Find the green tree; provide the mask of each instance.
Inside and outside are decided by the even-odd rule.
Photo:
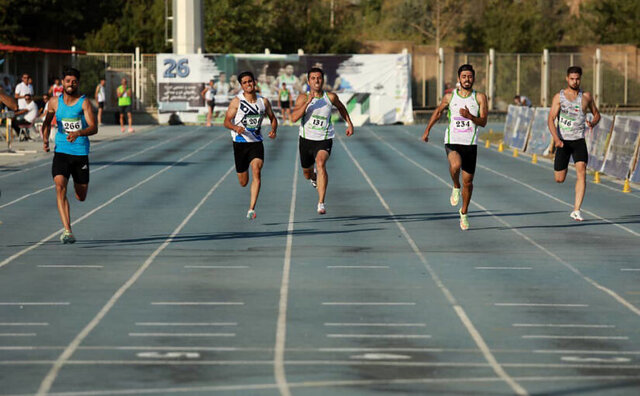
[[[586,2],[581,11],[581,19],[580,23],[588,26],[592,33],[597,39],[598,43],[609,44],[619,43],[622,44],[631,44],[640,45],[640,31],[639,27],[640,15],[640,1],[618,0],[599,0]]]

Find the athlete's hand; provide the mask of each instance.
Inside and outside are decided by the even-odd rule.
[[[276,138],[276,131],[272,129],[269,133],[269,135],[268,133],[269,138],[274,139]]]
[[[467,106],[464,106],[466,107],[460,109],[459,112],[461,116],[468,119],[472,119],[472,116]]]
[[[559,139],[554,139],[554,144],[556,148],[562,148],[564,145],[563,141]]]
[[[422,136],[421,139],[422,141],[427,142],[428,142],[429,138],[429,132],[425,132]]]
[[[239,126],[239,127],[235,129],[235,132],[240,135],[244,133],[246,130],[242,127]]]
[[[346,130],[346,136],[348,137],[354,134],[354,130],[353,125],[348,125],[347,129]]]
[[[77,138],[79,135],[80,137],[79,132],[69,132],[67,135],[66,139],[70,142],[74,142]]]
[[[46,142],[43,142],[43,151],[45,152],[49,152],[50,150],[49,146],[49,142],[48,141],[44,141]]]
[[[586,124],[591,130],[595,125],[589,120],[587,120],[586,123]]]

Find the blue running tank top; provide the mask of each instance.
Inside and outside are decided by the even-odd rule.
[[[90,146],[89,138],[86,136],[78,136],[73,143],[67,140],[67,133],[78,131],[88,127],[82,107],[85,97],[83,94],[73,106],[67,106],[64,102],[63,95],[58,97],[58,107],[56,112],[57,128],[57,132],[55,138],[55,152],[72,155],[83,156],[89,154]]]

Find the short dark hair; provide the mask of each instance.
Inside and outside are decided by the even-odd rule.
[[[475,71],[473,68],[471,64],[464,64],[460,66],[457,73],[458,77],[460,76],[463,71],[471,71],[473,76],[475,77]]]
[[[62,76],[63,78],[67,76],[73,76],[80,80],[80,71],[74,68],[69,67],[71,68],[66,68],[63,72]]]
[[[254,82],[255,80],[255,78],[252,72],[250,71],[245,71],[241,73],[240,73],[237,78],[238,82],[241,83],[242,78],[249,76]]]
[[[323,79],[324,79],[324,71],[321,69],[317,67],[313,67],[307,71],[307,77],[309,80],[311,72],[312,73],[320,73]]]
[[[582,73],[582,68],[578,66],[570,66],[567,70],[567,76],[570,74],[576,73],[580,75],[581,77]]]

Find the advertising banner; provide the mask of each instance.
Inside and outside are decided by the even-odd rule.
[[[526,149],[527,153],[542,155],[547,154],[552,141],[552,138],[548,128],[548,119],[550,108],[535,108],[530,130],[530,137]]]
[[[634,158],[635,151],[640,131],[637,128],[637,118],[631,117],[618,116],[616,119],[602,171],[609,175],[624,179],[628,177]]]
[[[596,171],[602,171],[602,167],[604,163],[610,131],[613,124],[613,116],[601,115],[601,118],[598,124],[589,132],[589,131],[585,134],[585,138],[589,154],[588,161],[588,167]]]
[[[508,118],[504,133],[504,142],[511,147],[521,150],[523,149],[527,139],[530,125],[533,118],[534,109],[527,107],[509,106],[508,111]],[[509,120],[509,114],[512,114],[512,118]]]

